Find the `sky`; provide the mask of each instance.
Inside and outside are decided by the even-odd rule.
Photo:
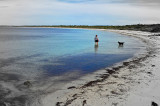
[[[155,24],[160,23],[160,0],[0,0],[0,25],[116,25],[137,24]]]

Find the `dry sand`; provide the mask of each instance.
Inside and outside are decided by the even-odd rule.
[[[160,105],[160,65],[159,67],[160,59],[160,36],[156,36],[155,34],[147,32],[136,31],[120,30],[106,30],[109,31],[119,33],[124,35],[133,36],[138,38],[142,40],[147,44],[146,51],[137,55],[131,59],[127,60],[126,61],[108,68],[101,70],[98,71],[90,75],[87,75],[79,79],[68,84],[62,89],[55,92],[42,97],[41,105],[46,106],[102,106],[150,106],[153,102]],[[32,105],[35,106],[35,104]],[[157,105],[152,105],[155,106]]]

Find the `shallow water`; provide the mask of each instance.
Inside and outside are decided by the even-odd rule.
[[[47,89],[51,87],[51,85],[58,89],[55,85],[64,82],[73,80],[86,74],[91,73],[97,70],[105,68],[114,64],[132,57],[133,55],[141,49],[144,48],[144,44],[142,42],[135,38],[127,36],[123,36],[118,34],[105,31],[94,30],[82,29],[76,29],[54,28],[36,28],[4,27],[0,27],[0,74],[0,91],[2,95],[0,95],[1,101],[0,99],[0,104],[4,101],[11,103],[15,100],[14,96],[19,97],[24,96],[24,92],[29,92],[23,84],[24,81],[29,80],[34,84],[32,89],[36,88],[36,89],[45,91],[46,89],[40,87],[46,87]],[[94,38],[97,33],[100,41],[99,46],[95,46],[94,42]],[[126,42],[123,47],[118,47],[118,41]],[[26,97],[24,97],[24,100],[15,99],[22,105]],[[9,99],[4,99],[9,96]],[[53,77],[52,81],[50,78]],[[54,89],[54,87],[51,88]]]
[[[20,73],[25,76],[32,77],[39,77],[39,75],[50,75],[48,76],[60,75],[66,72],[75,71],[80,71],[83,73],[89,73],[99,69],[104,68],[111,65],[115,63],[126,59],[132,57],[134,53],[140,49],[144,45],[140,41],[134,38],[113,33],[104,31],[93,30],[79,29],[75,29],[53,28],[24,28],[7,27],[3,28],[0,28],[0,63],[1,71],[16,73]],[[94,38],[97,33],[100,41],[98,46],[94,46]],[[125,41],[125,44],[123,48],[119,48],[117,41]]]

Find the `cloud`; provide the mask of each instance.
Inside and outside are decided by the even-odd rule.
[[[138,3],[142,4],[147,3],[148,4],[149,3],[153,4],[152,3],[158,4],[156,3],[160,3],[160,1],[158,0],[56,0],[62,2],[76,3],[82,3],[83,2],[88,3],[86,2],[93,3],[137,3],[138,5]]]
[[[61,2],[76,3],[81,3],[86,2],[84,3],[88,2],[92,2],[96,0],[57,0]]]
[[[143,1],[145,0],[139,0],[141,1],[135,0],[136,1],[126,0],[110,0],[106,2],[106,0],[44,0],[11,0],[1,0],[0,3],[0,25],[25,25],[23,24],[30,25],[39,25],[43,24],[47,25],[60,24],[82,24],[97,25],[120,24],[153,23],[159,23],[160,21],[160,7],[155,3],[160,1],[157,0],[152,0],[155,1],[154,3],[149,0]]]
[[[158,0],[113,0],[117,2],[130,3],[160,3],[160,1]]]

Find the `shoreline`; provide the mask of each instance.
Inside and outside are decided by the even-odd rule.
[[[145,49],[147,50],[146,54],[141,54],[134,56],[134,57],[123,62],[121,62],[111,67],[107,68],[103,70],[100,70],[96,72],[91,75],[87,75],[77,81],[73,81],[69,84],[68,84],[61,90],[49,95],[44,98],[43,97],[42,105],[49,106],[53,105],[53,103],[57,106],[66,106],[68,105],[73,106],[77,105],[90,106],[99,106],[97,105],[106,106],[119,106],[120,102],[122,104],[126,102],[123,101],[122,103],[120,101],[126,98],[127,98],[127,93],[132,92],[129,90],[133,87],[140,85],[141,85],[141,82],[132,80],[133,79],[137,79],[140,77],[136,78],[137,73],[141,74],[142,73],[146,73],[147,75],[151,75],[151,72],[147,72],[139,70],[135,73],[134,71],[136,70],[141,67],[146,67],[142,63],[151,58],[154,53],[153,51],[155,51],[156,47],[152,40],[147,36],[149,35],[153,35],[153,33],[137,31],[117,30],[105,30],[108,31],[118,33],[124,35],[130,36],[137,37],[147,44],[148,47]],[[119,100],[119,101],[118,103],[114,103],[115,100]],[[133,76],[129,75],[133,73]],[[122,99],[117,99],[117,98],[121,98]],[[135,74],[135,78],[133,77]],[[131,104],[127,105],[131,106]],[[153,47],[154,44],[154,49]],[[54,96],[56,95],[57,97]],[[53,102],[48,102],[51,101]]]

